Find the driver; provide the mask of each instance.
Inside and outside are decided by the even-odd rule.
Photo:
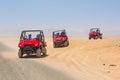
[[[28,36],[28,40],[32,40],[32,35],[30,33]]]

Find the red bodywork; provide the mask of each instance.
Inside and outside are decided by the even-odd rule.
[[[89,36],[98,36],[99,33],[94,31],[92,32],[91,33],[90,31]]]
[[[59,37],[53,38],[53,42],[59,41],[63,41],[67,40],[67,37],[65,36],[61,36]]]
[[[42,43],[40,41],[36,40],[25,40],[21,41],[18,45],[21,49],[22,48],[26,45],[32,45],[32,47],[37,47],[38,46],[39,47]]]

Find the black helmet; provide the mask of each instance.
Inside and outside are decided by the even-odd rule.
[[[27,35],[31,37],[32,35],[31,34]]]

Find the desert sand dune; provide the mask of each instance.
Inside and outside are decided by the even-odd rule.
[[[67,79],[78,80],[119,80],[120,78],[120,41],[120,37],[105,37],[104,39],[100,40],[89,40],[85,37],[79,38],[75,37],[71,37],[70,40],[70,46],[68,47],[57,48],[53,48],[52,41],[52,39],[48,37],[46,39],[48,46],[47,45],[48,56],[47,56],[43,58],[30,58],[18,59],[17,53],[18,49],[17,44],[19,42],[19,38],[17,37],[5,37],[3,36],[0,41],[0,42],[8,47],[9,47],[14,50],[10,51],[2,52],[1,55],[4,59],[8,59],[17,63],[21,69],[22,67],[20,64],[22,63],[23,66],[26,66],[27,64],[31,65],[29,64],[34,65],[30,67],[32,67],[37,64],[41,65],[42,64],[47,66],[48,67],[55,68],[51,70],[46,71],[44,72],[48,75],[53,73],[50,72],[52,72],[57,75],[52,76],[56,78],[51,79],[53,80],[63,80]],[[36,74],[40,74],[40,72],[37,72],[35,69],[31,68],[35,73]],[[63,73],[68,76],[70,77],[68,78],[64,78],[66,77],[61,74],[58,73]],[[26,67],[24,68],[26,72],[22,71],[20,72],[27,73],[28,69]],[[63,79],[59,79],[61,78],[55,79],[58,77],[57,74],[61,77],[63,76]],[[32,74],[29,70],[29,74],[27,75],[24,76],[27,77],[30,75],[32,75]],[[18,73],[19,73],[19,69],[18,72],[16,67],[16,73]],[[42,75],[45,77],[49,77],[50,76]],[[47,78],[45,78],[41,80],[47,80]],[[37,79],[39,78],[38,75],[36,75]],[[56,72],[54,72],[55,69],[56,70],[58,71]],[[26,61],[30,61],[30,63],[28,62]],[[38,66],[37,65],[37,70],[38,68]],[[41,66],[39,66],[39,67],[43,67]],[[22,76],[20,75],[19,75],[20,77]],[[33,77],[35,77],[34,75]],[[50,80],[49,78],[48,80]],[[16,66],[16,63],[15,64]]]

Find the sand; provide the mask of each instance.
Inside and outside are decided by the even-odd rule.
[[[119,80],[120,78],[120,37],[104,37],[101,41],[100,39],[96,40],[88,40],[88,38],[86,37],[70,37],[70,45],[69,47],[57,48],[53,48],[52,39],[49,37],[46,38],[47,44],[47,52],[48,56],[41,58],[32,57],[20,59],[18,57],[18,47],[19,37],[13,36],[1,36],[0,43],[0,48],[1,58],[0,62],[1,66],[0,70],[7,70],[5,71],[0,71],[0,75],[2,74],[3,74],[0,78],[0,80],[13,80],[18,79],[27,80],[34,80],[32,79],[39,80],[37,79],[46,80],[86,80]],[[5,77],[4,75],[8,73],[8,75],[5,79]],[[7,77],[12,77],[15,76],[14,78],[7,78]],[[10,64],[11,68],[9,68],[8,64],[9,66]],[[8,71],[10,70],[9,69],[14,69],[12,70]],[[4,65],[1,64],[4,63]],[[38,75],[39,73],[40,75],[40,76]]]

